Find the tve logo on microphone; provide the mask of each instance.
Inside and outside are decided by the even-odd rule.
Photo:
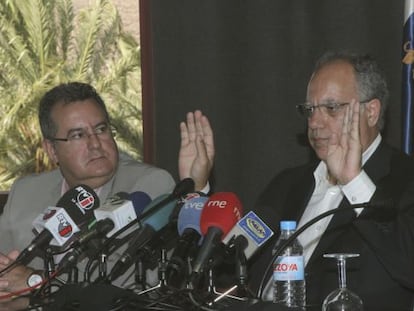
[[[195,192],[187,194],[183,201],[183,204],[182,209],[195,209],[199,210],[203,209],[204,206],[206,201],[207,201],[208,197],[202,194]]]

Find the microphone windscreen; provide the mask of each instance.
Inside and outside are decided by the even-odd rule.
[[[148,224],[150,226],[156,231],[158,231],[165,226],[166,226],[169,221],[170,216],[177,205],[177,200],[167,200],[166,203],[159,207],[159,203],[161,203],[165,200],[171,196],[169,194],[165,194],[157,197],[144,209],[144,213],[151,210],[154,208],[158,209],[153,213],[148,216],[143,218],[142,221],[144,224]]]
[[[178,234],[181,236],[185,230],[189,228],[193,229],[201,235],[200,223],[201,213],[205,204],[208,200],[208,197],[202,195],[198,193],[193,193],[187,196],[181,209],[178,216],[177,225]]]
[[[239,199],[234,193],[230,192],[219,192],[212,195],[206,203],[201,213],[200,222],[200,226],[202,234],[206,235],[210,227],[219,228],[222,232],[224,237],[233,227],[241,217],[243,210],[241,203]]]
[[[89,187],[85,185],[78,185],[65,193],[58,201],[55,207],[49,206],[39,215],[32,222],[34,228],[38,235],[32,240],[31,244],[22,251],[19,256],[19,260],[27,259],[34,249],[44,247],[47,243],[62,246],[72,238],[74,234],[80,231],[83,227],[87,226],[94,217],[93,210],[99,206],[99,199],[95,192]]]
[[[177,198],[181,196],[188,194],[186,193],[194,192],[195,183],[194,183],[193,179],[189,178],[186,178],[177,183],[172,193],[173,196]]]
[[[149,195],[147,193],[140,191],[136,191],[130,194],[129,195],[129,200],[131,200],[133,204],[135,212],[138,217],[142,214],[143,210],[151,203],[151,199]]]
[[[93,217],[93,210],[99,206],[99,199],[97,195],[93,189],[86,185],[79,185],[72,188],[65,193],[57,202],[56,206],[64,208],[68,213],[74,222],[78,224],[82,224],[86,221],[88,221],[90,217]]]
[[[133,193],[129,194],[125,192],[119,192],[105,200],[104,204],[94,211],[94,215],[97,220],[110,219],[114,222],[114,227],[109,233],[108,231],[107,237],[111,237],[116,232],[122,229],[140,216],[143,209],[149,204],[151,200],[148,194],[138,191]]]

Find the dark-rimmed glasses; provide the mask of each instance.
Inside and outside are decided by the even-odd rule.
[[[83,142],[87,140],[90,136],[94,135],[99,138],[104,138],[115,137],[116,133],[116,128],[112,125],[107,123],[103,123],[98,125],[94,128],[92,133],[89,132],[87,128],[82,128],[70,130],[66,138],[50,137],[46,138],[52,141],[73,142]]]

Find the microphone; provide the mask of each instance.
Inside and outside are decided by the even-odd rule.
[[[59,264],[59,268],[62,269],[77,262],[80,255],[88,250],[100,248],[102,243],[94,244],[89,242],[95,239],[105,237],[111,237],[114,233],[123,228],[138,217],[151,200],[148,194],[140,191],[137,191],[130,194],[124,192],[120,192],[108,198],[100,208],[94,210],[96,221],[92,227],[80,232],[76,235],[75,240],[71,246],[72,250],[67,253],[62,259]]]
[[[177,226],[179,237],[175,248],[167,265],[166,274],[167,284],[176,288],[181,288],[189,274],[188,267],[188,259],[192,257],[191,255],[195,250],[202,236],[200,226],[201,213],[204,206],[208,199],[206,195],[199,193],[192,193],[187,195],[178,215]]]
[[[178,183],[173,190],[172,194],[159,196],[151,207],[152,208],[146,208],[143,212],[140,218],[141,219],[145,218],[149,218],[152,214],[156,213],[165,206],[169,204],[170,202],[175,201],[181,197],[187,194],[187,193],[194,192],[194,181],[190,178],[185,178]]]
[[[296,229],[296,231],[287,239],[280,246],[273,254],[270,262],[265,271],[262,278],[258,289],[258,293],[257,297],[259,298],[262,296],[267,275],[272,267],[273,263],[278,256],[304,231],[315,223],[324,218],[335,213],[344,211],[353,210],[361,208],[372,208],[383,209],[387,216],[393,215],[394,217],[397,211],[393,204],[392,198],[387,200],[369,203],[369,202],[347,206],[335,208],[327,211],[318,215],[307,222],[300,227]],[[384,220],[383,215],[378,216],[374,215],[374,218],[378,218],[378,220]],[[365,219],[369,216],[360,215],[361,218]]]
[[[249,211],[244,217],[239,220],[236,224],[224,238],[222,243],[226,244],[231,253],[234,253],[235,249],[239,247],[241,252],[242,250],[246,258],[247,259],[251,258],[256,251],[273,236],[273,232],[253,211]]]
[[[111,237],[116,232],[128,225],[131,222],[138,218],[151,201],[149,195],[141,191],[137,191],[130,194],[124,192],[120,192],[109,198],[105,201],[103,205],[94,211],[95,218],[99,221],[107,219],[107,222],[112,221],[113,227],[110,231],[106,233],[107,237]]]
[[[89,187],[85,185],[79,185],[67,191],[57,202],[57,207],[48,207],[33,221],[33,225],[36,231],[40,232],[25,249],[21,252],[16,261],[21,261],[31,255],[34,250],[41,248],[50,243],[55,242],[58,246],[62,246],[71,239],[73,235],[89,222],[93,217],[93,209],[99,206],[99,199],[96,193]]]
[[[235,262],[236,269],[235,273],[237,277],[239,290],[238,291],[239,295],[246,296],[246,295],[253,296],[247,286],[248,282],[247,263],[248,259],[252,257],[257,250],[273,236],[273,231],[252,211],[250,211],[242,218],[236,224],[225,237],[223,240],[224,247],[224,256],[228,258],[233,266]]]
[[[177,205],[177,200],[172,200],[172,194],[168,195],[162,195],[153,200],[144,210],[140,218],[142,221],[143,225],[129,243],[129,246],[115,264],[108,276],[108,281],[113,281],[124,273],[132,264],[139,249],[147,245],[156,234],[159,231],[169,223],[170,216]]]
[[[193,264],[192,276],[194,277],[202,271],[206,263],[210,258],[212,252],[223,238],[231,229],[241,217],[242,211],[242,206],[240,200],[234,193],[228,192],[219,192],[212,195],[205,205],[202,211],[200,221],[201,232],[203,233],[204,239],[199,252]]]

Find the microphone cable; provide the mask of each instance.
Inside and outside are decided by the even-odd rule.
[[[103,251],[107,249],[109,250],[110,245],[114,243],[115,239],[120,235],[135,225],[139,223],[139,227],[128,235],[129,237],[138,232],[143,227],[141,221],[145,218],[149,217],[174,200],[177,199],[186,194],[194,191],[194,183],[193,179],[189,178],[185,178],[176,184],[176,185],[172,192],[166,197],[160,201],[155,204],[151,209],[146,211],[144,210],[140,216],[130,222],[125,226],[116,232],[110,237],[105,240],[97,251],[95,257],[89,260],[95,260],[98,255]],[[111,254],[115,250],[119,248],[122,245],[118,245],[115,249],[113,249],[108,253]],[[88,261],[88,266],[90,269],[91,263],[90,265]],[[129,240],[124,238],[124,242]],[[88,272],[88,269],[84,270]]]
[[[378,207],[378,205],[388,206],[388,204],[374,204],[367,202],[366,203],[356,204],[349,206],[340,207],[329,210],[315,217],[296,230],[289,238],[284,241],[272,256],[270,261],[264,273],[259,286],[258,291],[257,298],[261,299],[262,294],[263,296],[264,284],[266,280],[266,277],[270,271],[276,258],[281,255],[281,254],[285,249],[287,247],[304,231],[312,225],[318,221],[330,215],[338,212],[352,210],[360,208],[371,208]]]

